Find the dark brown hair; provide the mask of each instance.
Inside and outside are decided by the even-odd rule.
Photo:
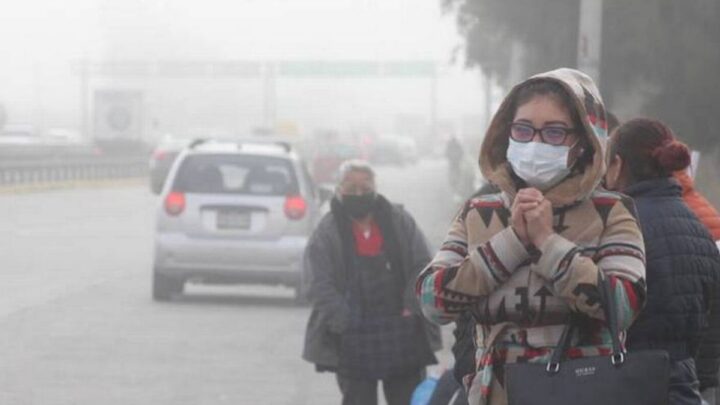
[[[549,96],[554,97],[571,112],[573,120],[579,116],[574,105],[573,99],[570,95],[560,83],[554,80],[541,79],[529,81],[519,88],[515,96],[512,110],[514,115],[519,107],[527,103],[537,96]]]
[[[690,151],[684,143],[678,141],[670,128],[661,122],[653,119],[639,118],[629,121],[619,126],[613,135],[609,156],[612,160],[617,155],[622,158],[631,183],[651,179],[671,176],[673,172],[687,168],[690,163]]]
[[[607,133],[610,134],[620,125],[620,121],[619,120],[615,114],[611,112],[606,110],[607,129]]]

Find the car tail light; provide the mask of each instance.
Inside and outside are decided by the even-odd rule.
[[[184,211],[185,207],[185,197],[184,193],[178,192],[172,192],[167,195],[164,204],[165,210],[169,215],[174,216],[178,216]]]
[[[153,154],[152,158],[157,161],[162,160],[163,160],[167,157],[167,153],[164,151],[160,150],[156,150]]]
[[[284,210],[286,217],[292,220],[298,220],[302,219],[305,215],[307,210],[307,204],[305,200],[302,196],[298,195],[287,195],[284,206]]]

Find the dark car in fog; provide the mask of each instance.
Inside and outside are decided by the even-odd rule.
[[[320,206],[328,196],[316,189],[303,160],[287,143],[264,141],[200,141],[192,143],[178,155],[176,164],[172,166],[161,195],[161,203],[157,210],[154,269],[152,283],[153,299],[166,300],[182,292],[186,281],[213,284],[240,283],[288,285],[296,289],[298,298],[302,297],[303,284],[302,259],[306,243],[320,215]]]

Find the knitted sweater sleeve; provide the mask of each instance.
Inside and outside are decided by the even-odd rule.
[[[546,280],[554,290],[554,294],[562,298],[574,310],[599,319],[604,319],[598,286],[602,279],[609,278],[616,302],[621,329],[627,329],[637,316],[644,303],[645,297],[645,268],[644,245],[633,202],[627,196],[618,199],[612,205],[597,247],[593,248],[583,248],[557,234],[550,237],[540,248],[541,255],[538,261],[531,265],[531,270]]]
[[[510,226],[495,234],[477,247],[470,249],[467,242],[467,231],[464,214],[460,212],[454,221],[440,249],[428,266],[417,276],[416,291],[424,315],[433,322],[444,324],[453,321],[465,310],[500,287],[522,263],[529,259],[529,253]]]

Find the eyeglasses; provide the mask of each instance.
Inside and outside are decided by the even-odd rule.
[[[541,138],[543,142],[552,145],[560,145],[564,143],[568,135],[577,131],[573,128],[569,128],[552,126],[540,128],[535,128],[530,125],[519,123],[512,123],[510,127],[510,137],[517,142],[526,143],[531,142],[536,133],[540,133]]]

